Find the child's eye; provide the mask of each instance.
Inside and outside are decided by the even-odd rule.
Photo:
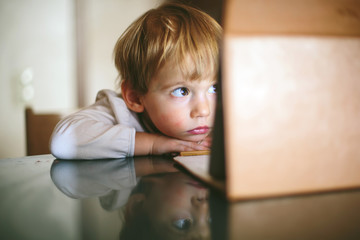
[[[215,84],[213,85],[209,88],[208,92],[211,93],[215,94],[217,91],[217,85]]]
[[[190,229],[192,226],[192,220],[188,218],[184,219],[178,219],[176,220],[172,223],[175,228],[182,231],[186,231]]]
[[[171,94],[176,97],[183,97],[189,94],[190,91],[185,87],[181,87],[179,88],[178,88],[172,91]]]

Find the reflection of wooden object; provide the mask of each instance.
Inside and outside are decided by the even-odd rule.
[[[58,121],[62,118],[60,114],[40,114],[34,113],[32,109],[27,108],[25,112],[26,122],[26,131],[27,151],[27,155],[31,155],[48,154],[50,153],[49,146],[49,140],[53,130]]]
[[[229,199],[243,199],[359,187],[360,183],[360,23],[360,2],[347,0],[227,0],[225,8],[224,27],[223,86],[223,99],[227,192]]]
[[[225,190],[225,182],[224,180],[220,180],[215,178],[209,173],[210,157],[209,155],[179,155],[181,156],[176,156],[174,157],[174,161],[175,161],[184,168],[190,173],[205,182],[214,187],[218,190],[222,192],[226,191]]]
[[[360,230],[359,226],[360,218],[360,191],[349,191],[340,193],[312,195],[307,196],[269,199],[260,201],[250,201],[234,203],[228,205],[227,214],[227,232],[221,235],[228,233],[228,240],[247,239],[275,239],[279,240],[292,239],[304,239],[308,240],[329,239],[360,239]]]

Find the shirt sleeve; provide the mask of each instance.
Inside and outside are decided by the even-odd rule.
[[[52,181],[59,190],[69,197],[79,199],[93,197],[98,197],[103,208],[107,210],[114,210],[122,206],[127,202],[132,190],[136,185],[138,181],[135,174],[134,159],[132,158],[125,158],[127,159],[105,160],[81,161],[53,161],[50,172]]]
[[[143,131],[135,113],[131,112],[126,106],[123,100],[110,91],[106,92],[104,91],[99,93],[96,103],[90,106],[70,115],[61,120],[54,129],[50,142],[51,153],[56,157],[60,159],[89,159],[112,158],[120,158],[134,155],[135,137],[136,130]]]

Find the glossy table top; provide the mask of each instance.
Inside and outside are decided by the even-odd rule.
[[[128,239],[360,239],[360,191],[357,190],[287,197],[228,203],[219,192],[214,191],[189,175],[167,158],[148,157],[102,160],[56,160],[51,154],[29,157],[0,160],[0,239],[8,240],[47,239],[55,240]]]

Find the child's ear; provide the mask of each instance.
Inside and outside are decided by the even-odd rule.
[[[121,85],[121,90],[122,96],[126,104],[129,109],[135,112],[140,113],[144,111],[144,107],[140,99],[140,94],[126,83],[124,81]]]

